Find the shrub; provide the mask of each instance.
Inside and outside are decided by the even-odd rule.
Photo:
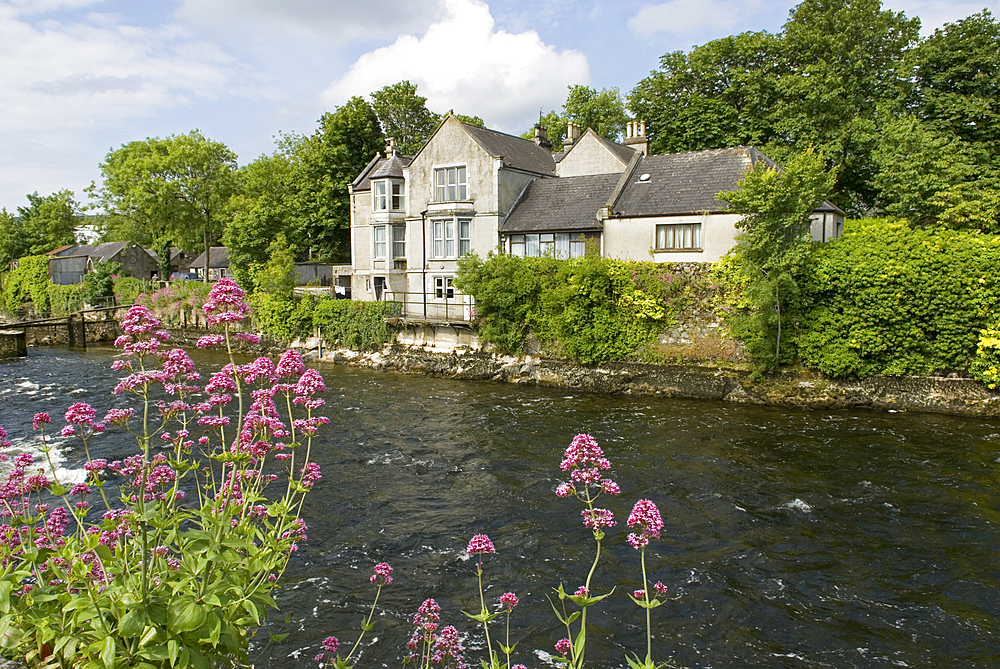
[[[970,367],[973,376],[984,383],[989,389],[997,389],[1000,384],[1000,329],[994,327],[981,331],[975,357]]]
[[[150,294],[156,290],[153,283],[132,277],[126,276],[116,276],[112,278],[113,288],[113,293],[116,303],[120,305],[130,305],[135,303],[141,294]]]
[[[817,248],[816,263],[807,286],[815,304],[805,318],[800,347],[803,363],[833,377],[864,377],[874,375],[922,375],[970,368],[981,332],[989,326],[998,305],[997,280],[1000,275],[1000,238],[975,232],[940,229],[911,229],[905,221],[893,219],[849,221],[842,237]]]
[[[204,322],[205,316],[200,307],[205,301],[212,285],[204,282],[188,281],[177,281],[170,284],[149,294],[137,296],[136,302],[148,307],[162,320],[171,324],[181,324],[184,320],[191,323],[196,315]]]
[[[82,285],[83,295],[86,302],[95,306],[109,298],[113,298],[113,279],[122,269],[119,263],[104,261],[94,263],[93,271],[84,274]]]
[[[253,308],[255,325],[263,334],[275,340],[288,342],[298,337],[310,336],[313,325],[313,304],[311,298],[306,297],[298,300],[284,298],[266,293],[254,293],[249,302]]]
[[[48,299],[50,307],[50,314],[54,316],[60,316],[67,315],[82,309],[84,301],[83,284],[64,285],[60,285],[49,283],[47,287]]]
[[[329,342],[356,350],[362,350],[380,346],[393,340],[396,331],[388,325],[385,318],[399,315],[401,306],[400,302],[384,301],[365,301],[322,299],[315,306],[313,314],[313,324],[321,328],[323,338]]]
[[[5,283],[4,296],[4,302],[8,311],[15,313],[20,310],[23,304],[30,299],[36,313],[43,316],[48,314],[49,308],[48,285],[48,258],[44,256],[30,256],[19,259],[18,267],[10,272]]]

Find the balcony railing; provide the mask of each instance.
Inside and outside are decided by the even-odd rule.
[[[471,321],[475,314],[474,299],[471,295],[455,294],[451,297],[436,298],[431,294],[385,290],[382,295],[383,300],[395,301],[401,304],[400,316],[406,319],[453,323]]]

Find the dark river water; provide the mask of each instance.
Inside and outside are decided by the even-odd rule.
[[[366,636],[358,667],[399,667],[412,615],[423,599],[434,596],[442,607],[442,623],[459,627],[473,667],[485,655],[480,631],[461,612],[479,610],[474,562],[463,554],[470,536],[486,532],[498,549],[484,564],[488,601],[509,590],[521,597],[511,621],[514,662],[545,667],[554,643],[564,635],[545,598],[560,583],[573,590],[585,580],[595,543],[580,521],[580,503],[555,497],[562,452],[577,432],[593,433],[604,449],[623,494],[607,503],[618,518],[593,581],[594,591],[615,593],[590,610],[588,667],[625,667],[625,652],[645,653],[645,616],[624,594],[641,585],[639,555],[626,542],[625,519],[635,500],[648,497],[658,505],[665,524],[660,541],[653,540],[645,556],[650,577],[669,585],[669,602],[652,612],[654,659],[699,668],[776,667],[1000,667],[1000,422],[923,414],[787,410],[698,401],[600,396],[560,390],[465,382],[320,366],[328,387],[328,425],[313,451],[324,476],[305,504],[309,540],[293,558],[269,629],[290,634],[279,644],[258,644],[257,668],[310,667],[324,637],[331,634],[352,645],[375,590],[367,581],[375,562],[390,562],[396,581],[382,592],[374,629]],[[0,362],[0,421],[14,437],[29,434],[32,413],[48,410],[59,423],[67,405],[84,398],[102,412],[123,402],[110,396],[112,350],[42,348],[19,360]],[[96,457],[122,457],[130,443],[109,434],[96,444]],[[82,452],[64,444],[62,465],[70,474],[82,465]],[[198,353],[202,370],[222,364],[221,358]]]

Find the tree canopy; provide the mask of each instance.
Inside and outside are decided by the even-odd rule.
[[[371,106],[374,110],[385,136],[393,138],[403,154],[413,154],[417,152],[440,121],[440,116],[426,108],[426,98],[417,94],[417,85],[405,80],[385,87],[371,94],[372,101]]]
[[[29,203],[27,207],[18,207],[16,217],[5,210],[0,211],[0,267],[5,266],[12,260],[25,256],[42,254],[53,249],[76,241],[75,231],[80,223],[79,205],[72,191],[64,189],[46,196],[41,196],[36,192],[26,196]]]
[[[196,129],[187,134],[133,141],[109,153],[100,165],[103,182],[99,189],[94,183],[87,189],[97,204],[109,214],[107,236],[121,241],[135,241],[147,247],[156,245],[166,236],[185,249],[207,249],[221,237],[227,214],[227,203],[238,187],[236,155],[222,143],[208,139]]]
[[[618,88],[614,87],[598,90],[582,85],[568,85],[569,92],[561,113],[551,111],[540,117],[539,123],[546,128],[547,138],[552,144],[553,150],[562,150],[569,122],[575,123],[583,130],[591,128],[600,135],[616,141],[623,136],[625,127],[629,119],[625,110],[625,101]],[[534,129],[530,129],[521,136],[528,139],[534,137]]]

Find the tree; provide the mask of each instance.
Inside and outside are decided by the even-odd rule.
[[[229,201],[231,220],[223,234],[223,242],[227,249],[231,269],[238,283],[250,293],[255,289],[250,267],[266,263],[268,256],[268,247],[279,234],[285,234],[287,238],[302,241],[302,250],[297,244],[291,247],[296,256],[308,248],[308,241],[295,225],[291,200],[296,188],[292,159],[287,150],[303,138],[287,135],[281,141],[286,150],[276,152],[270,156],[262,156],[240,169],[239,181],[241,189]]]
[[[760,164],[741,179],[736,191],[718,193],[718,198],[729,203],[729,211],[744,215],[737,227],[743,231],[737,235],[737,243],[729,255],[737,276],[744,280],[748,310],[733,319],[733,334],[744,340],[748,351],[765,369],[776,369],[782,361],[782,341],[788,338],[788,327],[783,327],[802,306],[795,303],[800,296],[799,280],[808,263],[812,246],[809,233],[812,212],[826,199],[835,181],[835,175],[827,170],[821,157],[811,149],[793,157],[784,170]]]
[[[659,68],[637,84],[628,96],[628,106],[638,119],[646,120],[651,152],[656,153],[689,151],[744,145],[762,146],[776,139],[774,114],[777,78],[786,71],[779,37],[766,32],[749,32],[709,42],[686,53],[679,51],[666,54],[661,58]]]
[[[392,85],[388,85],[371,94],[372,101],[371,106],[374,110],[386,136],[394,139],[403,154],[411,155],[417,152],[436,127],[441,117],[427,109],[425,97],[417,95],[417,85],[405,80]]]
[[[312,136],[294,139],[285,149],[291,162],[290,191],[285,217],[289,229],[296,231],[295,247],[309,255],[335,261],[350,261],[349,229],[350,225],[350,207],[348,187],[361,171],[385,145],[385,136],[375,111],[363,98],[353,97],[344,105],[320,118],[318,128]],[[288,234],[289,241],[294,235]]]
[[[268,248],[268,260],[262,265],[256,265],[251,271],[256,292],[262,292],[286,300],[292,300],[297,278],[294,262],[294,254],[284,233],[279,232]]]
[[[591,127],[598,135],[617,141],[622,138],[628,119],[625,109],[624,99],[616,87],[597,90],[580,84],[568,86],[569,92],[561,114],[551,111],[540,117],[539,122],[547,131],[547,138],[555,151],[562,150],[569,122],[576,123],[583,131]],[[522,133],[523,138],[530,139],[534,137],[534,128]]]
[[[932,129],[954,135],[971,147],[980,148],[987,154],[994,170],[1000,170],[1000,25],[987,9],[938,29],[912,49],[907,56],[904,74],[912,77],[913,85],[907,100],[907,107]]]
[[[972,147],[951,133],[936,131],[913,115],[886,118],[881,127],[882,141],[872,155],[879,172],[873,177],[873,185],[878,189],[885,211],[904,218],[917,227],[942,223],[949,227],[978,229],[987,232],[998,232],[997,202],[1000,198],[1000,184]]]
[[[39,255],[58,247],[75,242],[75,230],[80,221],[79,206],[72,191],[65,189],[42,197],[36,192],[26,196],[30,205],[17,208],[17,216],[10,215],[5,208],[0,214],[0,266],[5,266],[12,260],[28,255]]]
[[[172,238],[181,248],[192,249],[200,247],[207,251],[215,241],[221,238],[226,216],[226,204],[237,188],[236,155],[223,144],[206,138],[196,129],[187,134],[133,141],[109,153],[100,166],[104,184],[98,189],[94,183],[88,189],[92,197],[109,215],[110,236],[123,241],[136,241],[147,247],[156,245],[164,238]],[[208,254],[206,251],[205,276],[207,281]]]

